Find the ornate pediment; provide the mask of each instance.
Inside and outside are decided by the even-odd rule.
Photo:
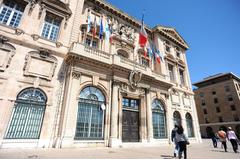
[[[166,36],[172,40],[173,40],[183,46],[187,49],[188,49],[188,45],[187,44],[183,38],[181,36],[175,29],[170,27],[157,26],[152,30],[158,31],[162,33]]]

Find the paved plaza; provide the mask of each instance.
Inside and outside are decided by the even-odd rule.
[[[63,149],[0,149],[0,158],[3,159],[173,159],[173,146],[160,146],[158,147],[124,148],[85,148]],[[203,140],[203,144],[191,144],[188,148],[188,159],[240,159],[240,153],[234,153],[231,147],[228,142],[228,152],[224,152],[224,150],[220,148],[220,144],[219,143],[218,148],[214,149],[212,145],[210,140]]]

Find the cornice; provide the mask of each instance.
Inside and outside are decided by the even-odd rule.
[[[93,3],[106,10],[128,22],[133,25],[140,28],[141,26],[141,22],[135,19],[134,17],[130,16],[119,9],[115,7],[103,0],[88,0],[88,1]],[[149,32],[152,33],[152,29],[149,27],[145,25],[145,29]]]

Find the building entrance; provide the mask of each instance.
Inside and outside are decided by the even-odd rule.
[[[123,102],[122,121],[122,142],[139,142],[139,105],[139,100],[126,98],[123,98]]]

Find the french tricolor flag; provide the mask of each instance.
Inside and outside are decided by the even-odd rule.
[[[139,43],[141,47],[145,47],[147,43],[147,35],[146,31],[144,27],[144,23],[143,18],[142,16],[142,20],[141,29],[139,35]]]

